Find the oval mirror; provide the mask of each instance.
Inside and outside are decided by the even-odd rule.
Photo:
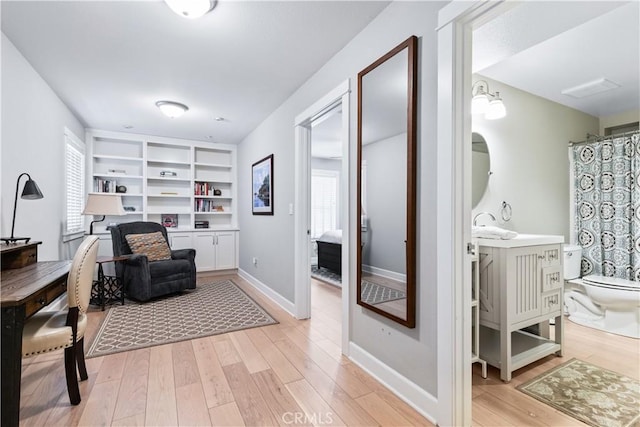
[[[416,263],[416,114],[417,92],[417,38],[412,36],[358,74],[358,215],[361,220],[360,233],[358,233],[357,304],[410,328],[415,327]]]
[[[474,132],[472,134],[472,207],[475,208],[483,197],[487,187],[490,174],[490,155],[486,141],[481,134]]]

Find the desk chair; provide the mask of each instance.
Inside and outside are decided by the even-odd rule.
[[[98,238],[90,235],[80,246],[77,250],[71,265],[67,281],[68,306],[59,311],[45,312],[40,311],[28,319],[24,327],[22,341],[22,349],[23,357],[30,357],[64,348],[65,372],[68,392],[71,404],[75,405],[79,404],[81,400],[76,372],[76,364],[82,381],[88,379],[84,356],[84,335],[87,323],[86,312],[89,302],[98,248]]]

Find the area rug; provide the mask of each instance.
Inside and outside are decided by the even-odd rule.
[[[341,287],[341,275],[338,274],[328,269],[323,267],[319,267],[315,264],[311,266],[311,277],[326,282],[335,286]]]
[[[517,389],[538,400],[574,418],[594,427],[606,426],[611,427],[627,427],[640,425],[640,382],[628,377],[609,371],[574,358],[548,371],[517,387]]]
[[[406,293],[402,291],[391,288],[362,279],[361,290],[361,300],[369,304],[373,305],[396,300],[406,298]]]
[[[195,290],[144,303],[129,302],[123,306],[117,305],[110,309],[86,355],[87,358],[180,341],[277,323],[269,314],[234,283],[230,279],[214,283],[199,285]]]

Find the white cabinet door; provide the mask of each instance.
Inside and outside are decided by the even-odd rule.
[[[172,250],[184,249],[188,249],[193,248],[192,235],[191,233],[168,233],[169,243]]]
[[[197,271],[212,270],[216,268],[215,258],[215,233],[211,232],[194,232],[193,245],[196,251],[196,255],[195,262]]]
[[[236,262],[236,233],[232,230],[227,232],[216,232],[216,269],[231,269],[237,267]]]

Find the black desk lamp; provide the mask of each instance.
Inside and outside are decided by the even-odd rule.
[[[11,232],[11,237],[2,237],[1,240],[8,244],[23,240],[24,240],[27,244],[31,237],[14,237],[14,233],[16,213],[20,177],[27,175],[28,179],[25,183],[21,196],[22,199],[33,200],[38,199],[42,199],[43,195],[35,181],[33,181],[28,173],[23,173],[19,175],[16,183],[16,187]]]

